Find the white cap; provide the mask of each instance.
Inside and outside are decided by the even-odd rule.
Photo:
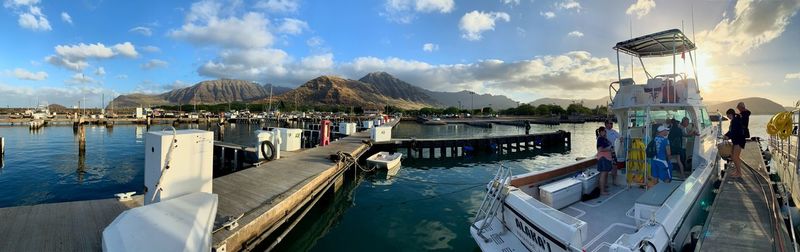
[[[670,130],[670,128],[665,125],[660,125],[662,126],[659,126],[657,130],[659,131],[657,132],[666,131]]]

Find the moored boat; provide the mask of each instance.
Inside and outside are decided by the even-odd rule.
[[[379,152],[371,156],[366,159],[367,163],[370,168],[382,169],[387,171],[396,173],[400,166],[401,162],[402,154],[398,152],[391,153],[387,152]]]
[[[625,163],[625,174],[620,173],[616,179],[617,184],[610,186],[610,193],[590,200],[596,185],[593,178],[597,163],[595,159],[582,160],[549,170],[511,176],[509,169],[502,166],[489,184],[487,193],[470,228],[472,236],[483,251],[660,251],[693,249],[690,234],[692,228],[703,224],[706,213],[705,209],[713,199],[713,183],[718,180],[720,162],[716,147],[721,126],[711,124],[708,111],[703,105],[696,79],[681,73],[673,73],[653,76],[646,71],[647,81],[639,85],[631,78],[623,78],[620,68],[618,81],[612,82],[609,88],[612,99],[610,106],[624,140],[617,145],[617,161]],[[689,169],[686,175],[676,176],[669,182],[657,180],[651,176],[650,165],[651,159],[645,156],[645,147],[654,137],[656,127],[685,118],[699,134],[687,146],[686,153],[690,160],[686,162]],[[677,57],[686,53],[691,60],[695,45],[680,30],[672,29],[635,38],[617,43],[615,48],[618,58],[620,52],[639,58],[645,70],[643,58],[672,56],[674,65]]]

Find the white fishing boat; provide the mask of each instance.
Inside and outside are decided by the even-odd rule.
[[[618,128],[624,140],[617,159],[626,163],[626,173],[620,173],[616,179],[617,185],[610,185],[609,194],[594,199],[582,201],[580,196],[595,187],[594,182],[576,174],[595,169],[596,159],[583,160],[549,170],[511,176],[509,169],[502,166],[488,186],[488,192],[470,228],[472,236],[483,251],[667,251],[693,249],[691,233],[700,230],[707,213],[705,209],[713,200],[713,183],[718,180],[720,163],[716,146],[720,132],[720,125],[712,125],[707,110],[703,105],[695,75],[694,79],[675,71],[676,58],[686,54],[694,67],[694,44],[680,30],[674,29],[643,36],[617,43],[615,48],[618,60],[620,51],[638,58],[647,77],[646,83],[638,84],[631,78],[623,78],[619,69],[619,79],[608,86],[612,99],[610,107],[619,124]],[[654,138],[653,129],[671,119],[681,120],[687,118],[700,135],[695,137],[686,153],[692,157],[685,175],[673,176],[672,182],[658,182],[650,176],[649,161],[644,153],[645,146]],[[673,73],[653,76],[645,69],[643,57],[673,57]]]
[[[387,152],[379,152],[367,158],[367,163],[370,168],[382,169],[388,171],[388,176],[394,176],[399,170],[401,163],[402,154],[398,152],[391,153]]]

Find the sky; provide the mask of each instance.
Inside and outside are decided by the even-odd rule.
[[[788,107],[800,98],[800,18],[796,15],[800,0],[724,0],[692,1],[616,0],[612,1],[548,0],[423,0],[317,1],[303,0],[101,1],[2,0],[0,52],[0,106],[25,107],[43,103],[56,103],[71,107],[86,97],[86,106],[97,107],[118,95],[133,93],[158,93],[212,79],[229,78],[294,87],[321,75],[336,75],[355,80],[372,71],[384,71],[417,86],[436,91],[471,91],[507,96],[523,103],[546,97],[576,99],[594,99],[607,96],[609,83],[617,79],[617,59],[613,44],[630,38],[673,28],[680,28],[697,43],[698,80],[706,100],[721,101],[754,96],[766,97]],[[633,76],[639,84],[645,81],[640,65],[631,66],[631,57],[621,56],[622,76]],[[672,73],[671,59],[645,59],[649,72]],[[692,73],[687,61],[679,60],[677,70]]]

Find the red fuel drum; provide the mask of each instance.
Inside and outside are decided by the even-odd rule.
[[[330,144],[330,133],[331,121],[329,120],[322,120],[320,124],[320,146],[325,146],[329,144]]]

